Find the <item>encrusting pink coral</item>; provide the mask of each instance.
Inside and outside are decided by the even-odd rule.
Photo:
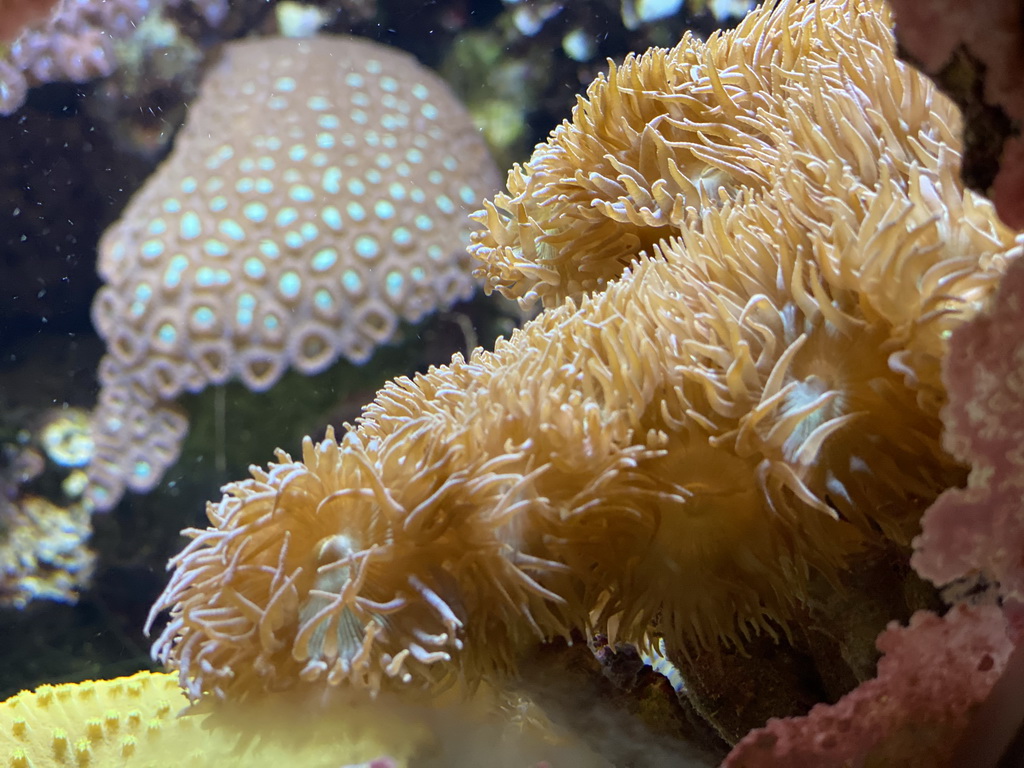
[[[789,768],[845,768],[849,766],[900,766],[904,768],[959,768],[963,763],[950,763],[955,747],[970,724],[973,709],[983,702],[1004,670],[1014,646],[1004,612],[999,607],[957,605],[942,618],[926,610],[914,614],[908,627],[891,626],[878,638],[877,645],[882,654],[876,678],[861,685],[834,705],[817,704],[806,717],[772,720],[740,741],[723,764],[723,768],[772,768],[783,765]]]
[[[945,448],[960,460],[973,466],[966,487],[946,490],[923,516],[921,533],[916,541],[912,564],[921,575],[941,586],[965,577],[981,576],[998,584],[1001,595],[1024,601],[1024,511],[1020,491],[1024,470],[1024,342],[1024,263],[1017,262],[1008,269],[988,311],[953,332],[943,374],[950,396],[944,411]]]
[[[953,333],[943,375],[950,397],[943,413],[946,449],[972,467],[966,487],[946,490],[926,512],[922,520],[922,532],[916,539],[912,564],[921,575],[940,585],[991,583],[1020,622],[1020,601],[1024,591],[1024,508],[1020,492],[1024,471],[1024,343],[1020,337],[1024,322],[1024,263],[1011,264],[987,310]],[[1006,741],[1024,716],[1024,700],[1020,693],[1024,679],[1024,646],[1018,645],[1005,673],[975,719],[976,727],[969,732],[958,754],[972,754]]]

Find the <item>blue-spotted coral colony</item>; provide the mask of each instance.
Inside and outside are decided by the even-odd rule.
[[[99,509],[111,507],[127,487],[142,491],[152,487],[175,456],[188,424],[172,403],[179,394],[237,378],[257,392],[271,387],[289,365],[308,375],[321,371],[340,357],[361,364],[393,334],[400,320],[415,321],[470,294],[474,287],[465,250],[471,227],[468,216],[481,198],[499,187],[499,175],[468,115],[441,80],[401,52],[356,38],[318,37],[304,40],[264,39],[228,43],[221,61],[211,71],[169,158],[138,193],[101,241],[99,271],[105,283],[93,305],[94,322],[109,346],[101,372],[102,392],[93,420],[97,453],[90,467],[90,498]]]

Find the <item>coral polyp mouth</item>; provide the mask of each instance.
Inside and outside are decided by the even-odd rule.
[[[359,546],[348,536],[339,534],[324,539],[318,547],[315,581],[299,609],[298,620],[299,628],[293,653],[297,660],[307,662],[300,675],[305,680],[315,679],[335,664],[339,665],[343,674],[349,674],[357,657],[363,651],[368,632],[352,607],[362,579],[359,575],[360,569],[355,561]]]
[[[403,589],[386,599],[381,594],[371,598],[368,594],[374,592],[371,572],[374,568],[395,567],[395,563],[372,563],[386,559],[387,554],[377,546],[361,551],[358,542],[348,535],[337,534],[323,540],[318,548],[318,563],[315,580],[299,610],[293,657],[304,664],[299,676],[307,682],[325,677],[332,686],[351,679],[366,685],[366,676],[376,670],[387,678],[395,678],[406,684],[413,682],[414,674],[405,668],[407,659],[427,668],[452,660],[452,654],[464,646],[458,636],[463,624],[437,593],[414,576],[409,576]],[[401,615],[406,612],[417,612],[417,601],[428,608],[420,620],[442,631],[423,630],[420,621],[410,622]],[[402,647],[397,653],[385,650],[396,645]]]

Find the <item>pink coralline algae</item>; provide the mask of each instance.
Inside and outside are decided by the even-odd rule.
[[[902,48],[927,73],[934,76],[964,110],[967,124],[965,135],[969,155],[974,150],[987,161],[981,163],[979,182],[989,193],[1001,218],[1011,227],[1024,228],[1024,140],[1019,127],[1024,119],[1024,80],[1020,76],[1024,63],[1024,15],[1018,0],[891,0],[896,22],[896,34]]]
[[[18,14],[25,25],[6,46],[0,44],[0,115],[10,115],[21,106],[30,87],[53,82],[83,82],[111,74],[117,66],[115,42],[130,37],[147,14],[161,11],[163,4],[154,0],[57,0],[51,14]],[[211,24],[219,22],[227,11],[227,0],[190,0]],[[172,0],[171,5],[180,5],[186,0]]]
[[[723,768],[757,768],[761,766],[786,766],[790,768],[842,768],[849,766],[891,766],[931,768],[960,765],[957,747],[975,721],[974,712],[984,702],[1005,669],[1013,649],[1012,632],[1002,610],[995,606],[955,606],[943,618],[925,610],[914,614],[907,628],[891,625],[876,641],[882,654],[876,678],[863,684],[833,705],[817,704],[806,717],[772,720],[740,741],[723,764]]]
[[[946,490],[925,514],[911,563],[921,575],[941,586],[965,577],[982,576],[999,585],[1002,596],[1024,600],[1024,509],[1021,502],[1021,489],[1024,484],[1024,335],[1024,263],[1018,261],[1009,268],[988,311],[953,332],[943,375],[950,397],[944,413],[946,449],[960,460],[973,466],[966,487]]]

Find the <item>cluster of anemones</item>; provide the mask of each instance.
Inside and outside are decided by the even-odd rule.
[[[853,554],[880,541],[906,545],[925,506],[964,473],[939,444],[942,385],[937,372],[949,330],[976,312],[1016,248],[1013,234],[955,178],[957,113],[922,77],[895,60],[887,15],[875,1],[786,2],[754,12],[734,31],[634,57],[599,80],[528,164],[510,173],[509,192],[487,205],[474,249],[490,286],[525,300],[541,297],[549,308],[495,348],[386,386],[344,439],[305,444],[301,463],[280,454],[276,465],[232,486],[175,564],[174,576],[154,612],[171,607],[171,621],[155,645],[158,658],[178,668],[191,693],[233,697],[308,680],[378,688],[393,681],[430,687],[459,675],[471,679],[510,667],[524,646],[575,629],[612,632],[637,643],[659,634],[670,658],[741,642],[751,631],[778,631],[805,598],[812,578],[833,578]]]

